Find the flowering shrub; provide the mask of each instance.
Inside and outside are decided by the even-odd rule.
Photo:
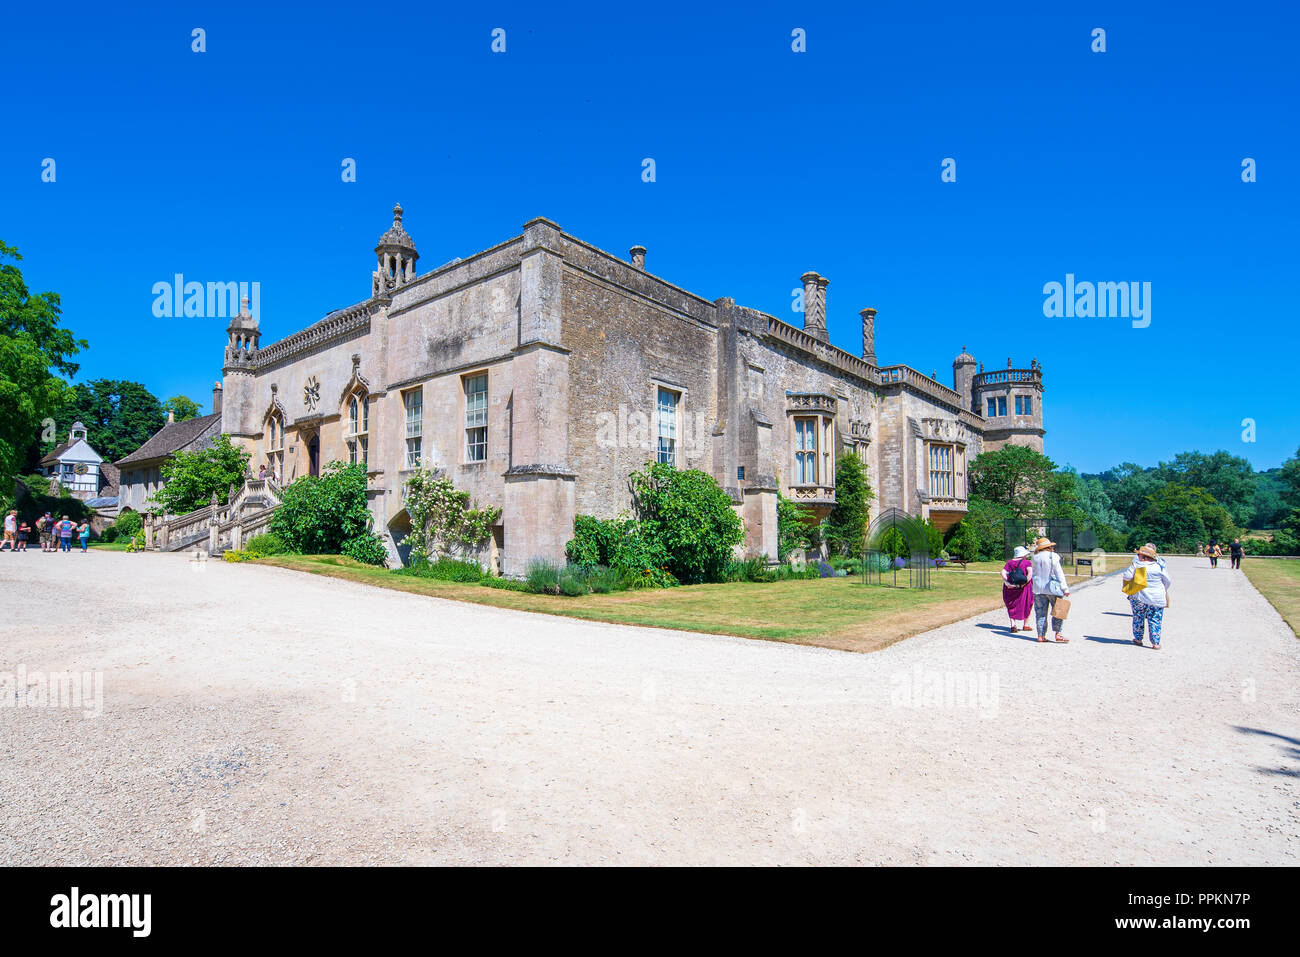
[[[449,478],[421,469],[409,477],[405,486],[405,505],[413,527],[408,539],[413,560],[428,558],[460,548],[478,548],[489,540],[492,527],[500,519],[502,507],[470,508],[470,492],[457,489]]]

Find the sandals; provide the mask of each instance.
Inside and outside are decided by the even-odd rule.
[[[1132,642],[1135,645],[1140,647],[1144,645],[1143,639],[1133,639]]]
[[[1054,639],[1055,642],[1060,643],[1069,643],[1070,639],[1061,637],[1058,633]]]
[[[1040,643],[1047,643],[1047,639],[1043,636],[1039,636],[1036,640]]]

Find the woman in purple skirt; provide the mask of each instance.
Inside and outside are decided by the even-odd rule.
[[[1003,583],[1003,599],[1010,621],[1010,630],[1014,632],[1021,630],[1031,630],[1028,620],[1033,611],[1033,590],[1029,586],[1032,580],[1032,563],[1027,547],[1016,547],[1012,558],[1005,563],[1001,573]]]

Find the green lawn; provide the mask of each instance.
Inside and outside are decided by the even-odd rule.
[[[1250,581],[1278,611],[1294,632],[1300,635],[1300,560],[1274,559],[1254,559],[1247,557],[1242,562],[1242,569]]]
[[[126,551],[129,541],[120,541],[107,543],[103,542],[91,542],[89,547],[95,549],[118,551]]]
[[[277,556],[263,559],[261,563],[437,597],[592,620],[742,636],[862,652],[878,650],[900,639],[1001,606],[1001,583],[988,575],[939,570],[932,575],[933,588],[927,591],[863,585],[858,578],[833,578],[760,584],[740,583],[688,586],[575,597],[541,595],[399,575],[337,556]]]

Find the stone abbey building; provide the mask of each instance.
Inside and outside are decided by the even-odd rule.
[[[337,459],[367,463],[373,520],[399,558],[409,522],[403,507],[403,481],[414,468],[440,469],[479,504],[503,507],[490,552],[506,574],[519,574],[533,556],[561,560],[577,513],[611,518],[630,506],[628,475],[651,459],[706,471],[727,489],[746,526],[745,554],[775,556],[777,491],[825,516],[835,504],[835,459],[846,452],[862,457],[878,496],[873,509],[896,506],[950,528],[966,514],[967,463],[982,450],[1014,441],[1042,449],[1042,377],[1039,365],[985,372],[965,350],[954,360],[952,389],[905,365],[879,365],[874,342],[875,309],[863,309],[861,355],[831,344],[826,321],[827,279],[811,271],[802,277],[805,307],[802,329],[726,298],[709,301],[646,271],[646,249],[634,246],[626,260],[599,250],[541,217],[525,224],[521,235],[422,275],[415,270],[419,256],[397,206],[392,227],[380,239],[368,297],[272,344],[261,344],[258,324],[245,306],[229,326],[222,381],[213,392],[221,429],[253,453],[252,469],[265,465],[283,484]]]

